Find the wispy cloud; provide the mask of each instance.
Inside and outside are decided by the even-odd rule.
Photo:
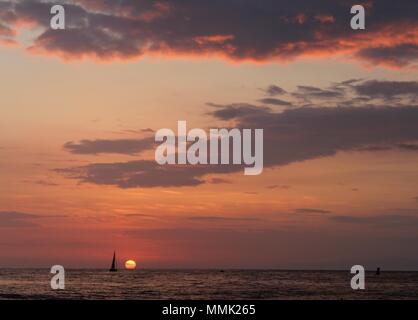
[[[259,100],[261,103],[269,105],[284,106],[292,106],[292,102],[291,104],[290,102],[275,98],[264,98]]]
[[[36,223],[32,221],[38,217],[37,215],[25,213],[9,211],[3,211],[1,212],[0,213],[0,228],[27,228],[38,227],[38,223],[37,225]]]
[[[294,210],[296,213],[307,214],[326,214],[331,213],[331,211],[315,208],[298,208]]]
[[[403,144],[399,144],[396,146],[400,149],[410,151],[418,151],[418,144],[402,143]]]
[[[214,184],[231,184],[232,182],[231,180],[220,178],[213,178],[209,180],[209,183]]]
[[[215,221],[213,222],[220,221],[256,221],[260,220],[259,218],[251,217],[235,217],[217,216],[194,216],[186,218],[189,220],[200,221]]]
[[[94,140],[83,140],[77,143],[73,142],[68,142],[64,145],[64,149],[74,154],[85,154],[83,155],[92,154],[112,153],[119,154],[130,154],[132,155],[140,153],[153,147],[155,142],[153,137],[148,138],[134,139],[104,140],[106,139]]]
[[[372,98],[377,98],[390,99],[398,97],[405,97],[418,98],[418,81],[388,81],[370,80],[368,81],[359,82],[352,86],[359,95],[363,95]]]
[[[204,176],[208,174],[218,174],[233,173],[242,170],[241,166],[220,166],[216,165],[200,166],[178,165],[163,166],[159,165],[153,160],[140,160],[136,161],[115,163],[94,163],[86,166],[58,169],[55,171],[71,178],[84,182],[102,185],[114,185],[123,188],[135,188],[139,187],[144,188],[165,187],[197,186],[205,183]]]
[[[270,185],[265,187],[268,189],[290,189],[290,186],[286,185]]]
[[[266,92],[264,93],[267,95],[271,97],[275,97],[274,96],[286,94],[286,90],[276,85],[271,85],[262,91]]]
[[[407,227],[418,228],[418,216],[410,215],[395,214],[391,215],[386,215],[364,216],[349,216],[345,215],[337,216],[333,216],[328,219],[339,223],[358,224],[369,224],[387,228],[402,227]]]

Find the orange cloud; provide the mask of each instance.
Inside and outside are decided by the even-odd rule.
[[[317,15],[316,17],[315,15],[315,20],[316,20],[322,23],[334,23],[335,21],[335,17],[331,15]]]

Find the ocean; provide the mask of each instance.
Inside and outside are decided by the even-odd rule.
[[[267,300],[277,299],[282,300],[294,299],[301,300],[380,299],[418,299],[418,272],[383,272],[378,276],[371,272],[366,273],[366,289],[358,291],[351,290],[350,282],[352,275],[346,271],[299,271],[265,270],[226,270],[222,272],[218,270],[149,270],[121,271],[113,274],[103,270],[66,270],[65,277],[65,290],[53,291],[50,286],[51,275],[48,269],[0,269],[0,299],[75,299],[100,300],[105,299],[128,300],[163,300],[167,299],[180,300],[213,300],[250,300],[254,299]]]

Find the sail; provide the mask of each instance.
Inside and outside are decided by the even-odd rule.
[[[117,271],[116,262],[116,255],[114,251],[114,253],[111,267],[109,271],[113,272]]]

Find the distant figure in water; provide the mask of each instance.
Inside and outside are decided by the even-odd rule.
[[[378,267],[376,271],[376,275],[380,275],[380,267]]]

